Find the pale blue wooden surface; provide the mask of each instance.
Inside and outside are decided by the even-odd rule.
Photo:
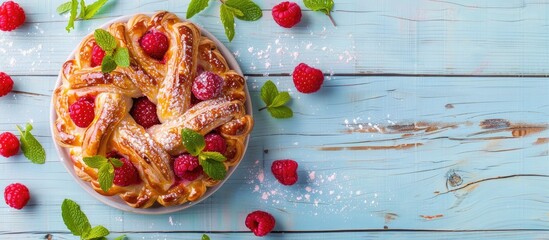
[[[24,27],[12,33],[0,33],[0,70],[13,75],[16,83],[14,93],[0,99],[0,132],[15,130],[14,125],[33,120],[36,134],[47,150],[48,158],[46,165],[33,165],[21,156],[0,160],[0,189],[12,182],[22,182],[30,188],[33,200],[23,211],[15,211],[0,203],[0,239],[36,239],[50,233],[57,239],[72,239],[61,219],[60,204],[65,197],[79,202],[93,224],[103,224],[116,233],[128,233],[132,239],[198,239],[201,232],[214,232],[211,239],[255,239],[243,224],[246,214],[256,209],[270,211],[277,220],[276,232],[264,239],[461,239],[465,238],[534,239],[549,239],[549,147],[547,130],[549,107],[549,83],[545,77],[549,72],[549,2],[516,0],[498,1],[370,1],[336,0],[334,17],[338,25],[335,29],[324,15],[305,11],[303,23],[290,30],[277,27],[270,16],[270,9],[277,1],[258,1],[264,10],[264,18],[254,23],[237,22],[237,35],[232,43],[226,42],[214,6],[194,20],[222,40],[235,54],[247,76],[255,109],[261,105],[258,93],[260,85],[270,79],[291,92],[295,117],[288,120],[274,120],[262,112],[254,112],[256,124],[245,159],[223,188],[201,204],[181,212],[157,216],[143,216],[121,212],[103,205],[84,192],[63,168],[54,149],[49,130],[49,101],[59,67],[84,35],[110,19],[123,15],[167,9],[184,16],[188,1],[111,1],[110,10],[101,12],[94,20],[77,23],[75,31],[68,35],[64,29],[66,18],[55,13],[55,8],[61,1],[18,1],[27,11],[28,21]],[[296,93],[288,73],[301,61],[320,67],[328,76],[322,91],[312,95]],[[300,163],[300,181],[292,187],[280,186],[269,172],[272,161],[291,157]],[[503,119],[531,134],[514,138],[511,130],[489,132],[479,126],[485,119]],[[447,179],[454,172],[464,181],[453,188]],[[401,126],[417,123],[419,130]],[[430,221],[424,217],[439,215]]]

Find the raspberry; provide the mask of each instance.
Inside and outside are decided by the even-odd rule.
[[[313,93],[319,90],[324,81],[324,77],[323,73],[319,69],[313,68],[304,63],[300,63],[294,70],[293,75],[293,81],[296,88],[299,92],[308,94],[309,93]]]
[[[17,28],[22,25],[25,21],[25,15],[24,10],[17,4],[12,1],[8,1],[3,3],[0,7],[0,30],[5,31],[11,31]]]
[[[275,226],[276,221],[272,215],[266,212],[262,211],[255,211],[247,215],[245,222],[246,227],[247,227],[253,232],[255,236],[257,236],[261,237],[266,235],[272,231]]]
[[[9,185],[5,188],[4,195],[5,201],[7,205],[11,207],[19,210],[21,209],[26,205],[30,198],[30,196],[28,188],[22,184],[18,183],[14,183]]]
[[[133,164],[126,158],[120,158],[119,160],[123,162],[123,164],[121,167],[115,168],[114,174],[114,184],[118,185],[119,186],[127,186],[139,183],[140,179],[137,171]]]
[[[78,127],[85,128],[89,126],[95,117],[95,113],[94,112],[95,108],[94,99],[90,97],[80,97],[76,102],[69,106],[69,113],[70,117],[73,121]]]
[[[217,97],[221,93],[224,83],[224,79],[218,75],[212,72],[205,71],[198,75],[195,79],[192,87],[192,91],[195,97],[200,100],[206,100],[211,99]]]
[[[198,178],[203,172],[202,166],[199,165],[198,158],[193,156],[189,154],[183,154],[179,156],[174,160],[174,174],[180,178],[190,181],[192,181]]]
[[[106,53],[105,52],[99,45],[95,44],[94,45],[92,49],[91,67],[93,67],[100,66],[102,63],[102,61]]]
[[[0,97],[2,97],[8,94],[13,88],[14,83],[11,77],[5,73],[4,72],[0,72]]]
[[[276,179],[282,184],[285,185],[292,185],[296,183],[298,179],[297,171],[298,165],[298,163],[293,160],[285,159],[287,160],[277,160],[272,163],[271,170]]]
[[[165,54],[169,48],[169,41],[167,37],[163,33],[156,31],[155,32],[149,31],[139,40],[140,45],[146,54],[155,59],[159,60],[163,60]]]
[[[205,147],[203,151],[220,152],[218,153],[225,154],[227,147],[226,141],[225,140],[221,135],[214,133],[210,133],[205,136],[205,143],[206,143]]]
[[[0,155],[1,155],[7,158],[17,154],[19,151],[20,143],[16,136],[13,134],[9,132],[5,132],[5,133],[0,134]]]
[[[300,22],[302,16],[301,9],[296,3],[285,1],[273,7],[272,14],[273,18],[277,24],[283,27],[288,28],[292,27]]]
[[[146,129],[152,126],[160,123],[159,119],[157,115],[156,105],[150,101],[147,97],[140,97],[135,100],[131,110],[130,111],[131,115],[138,124],[142,126]]]

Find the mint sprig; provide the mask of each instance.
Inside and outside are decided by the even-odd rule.
[[[80,19],[87,20],[93,18],[102,7],[106,4],[108,0],[98,0],[90,5],[86,5],[85,0],[80,0],[80,3],[76,0],[72,0],[62,4],[58,6],[56,10],[59,14],[63,14],[70,11],[70,17],[66,29],[70,34],[71,29],[74,29],[74,20]],[[80,5],[80,14],[78,14],[78,8]]]
[[[87,217],[78,204],[72,200],[68,199],[64,199],[61,208],[62,212],[61,212],[63,220],[66,226],[71,232],[74,236],[79,236],[81,240],[89,240],[106,239],[105,237],[110,234],[109,230],[103,226],[99,225],[92,228],[90,223]],[[117,240],[121,240],[126,239],[126,235],[122,235],[114,239]]]
[[[203,233],[201,240],[210,240],[210,237],[208,235],[204,234]]]
[[[235,33],[235,27],[234,18],[236,18],[245,21],[256,21],[262,17],[262,11],[260,7],[251,0],[225,0],[221,1],[220,12],[220,18],[225,30],[225,33],[229,41],[233,40]],[[191,1],[187,9],[186,19],[190,19],[191,18],[208,7],[209,0],[191,0]]]
[[[189,154],[193,156],[198,157],[199,163],[202,167],[204,171],[207,175],[213,179],[217,180],[221,180],[225,178],[227,172],[224,164],[223,163],[227,158],[218,152],[213,152],[203,151],[205,147],[205,141],[203,136],[197,132],[192,130],[188,128],[184,128],[181,133],[182,137],[182,142]]]
[[[94,37],[96,42],[101,49],[105,51],[105,55],[102,61],[101,68],[102,73],[109,73],[115,70],[118,66],[123,67],[128,67],[130,64],[130,59],[129,52],[127,48],[118,46],[116,38],[107,31],[103,29],[96,29],[94,33]]]
[[[261,91],[261,98],[267,106],[259,109],[259,111],[266,109],[268,110],[272,117],[277,118],[289,118],[293,117],[293,111],[289,107],[285,106],[291,99],[291,97],[288,92],[279,92],[275,84],[270,80],[262,86]]]
[[[46,159],[46,154],[44,148],[32,134],[31,131],[33,128],[31,124],[27,122],[25,129],[18,125],[16,127],[20,133],[20,137],[21,149],[25,157],[33,163],[38,164],[44,164]]]
[[[114,158],[107,158],[101,155],[97,155],[92,157],[84,157],[83,160],[86,165],[92,168],[98,169],[98,181],[102,190],[106,192],[112,187],[114,178],[114,172],[115,168],[120,168],[124,163],[118,159]]]
[[[336,26],[336,24],[332,16],[331,17],[331,12],[333,9],[334,5],[334,1],[332,0],[303,0],[304,3],[306,7],[314,11],[318,11],[322,12],[327,15],[334,26]]]

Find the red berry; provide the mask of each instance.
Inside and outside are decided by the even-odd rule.
[[[206,145],[203,151],[218,152],[222,154],[225,154],[227,147],[226,141],[225,140],[221,135],[214,133],[209,133],[205,137],[204,136]]]
[[[300,63],[294,70],[293,75],[293,81],[296,88],[299,92],[304,93],[313,93],[319,90],[324,81],[324,77],[323,73],[319,69],[313,68],[304,63]]]
[[[7,158],[16,155],[19,151],[20,143],[17,137],[13,134],[9,132],[5,132],[5,133],[0,134],[0,155],[1,155]]]
[[[73,121],[78,127],[85,128],[89,126],[95,117],[95,113],[94,112],[95,108],[94,99],[90,97],[80,97],[76,102],[69,106],[69,113],[70,117]]]
[[[7,95],[13,88],[14,83],[11,77],[5,73],[4,72],[0,72],[0,97]]]
[[[255,211],[247,215],[245,222],[246,227],[247,227],[253,232],[255,236],[257,236],[261,237],[266,235],[272,231],[274,229],[276,222],[273,216],[270,214],[266,212],[262,211]]]
[[[271,170],[276,179],[282,184],[285,185],[292,185],[296,183],[298,179],[297,169],[298,167],[298,163],[293,160],[285,159],[287,160],[277,160],[272,163]]]
[[[152,126],[160,123],[157,113],[156,105],[152,102],[146,97],[140,97],[135,100],[131,110],[130,111],[131,115],[138,124],[142,126],[146,129]]]
[[[277,24],[281,26],[286,28],[290,28],[299,23],[302,17],[301,8],[296,3],[292,2],[285,1],[273,7],[272,14],[273,18]]]
[[[221,93],[224,83],[224,79],[218,75],[212,72],[205,71],[198,75],[195,79],[192,87],[192,91],[195,97],[200,100],[206,100],[211,99],[217,97]]]
[[[174,160],[174,171],[175,175],[182,179],[189,180],[187,181],[192,181],[196,179],[203,174],[203,170],[199,163],[198,158],[193,156],[189,154],[183,154],[179,156]]]
[[[163,33],[156,31],[148,31],[139,41],[140,45],[146,54],[155,59],[159,60],[163,60],[165,54],[169,48],[169,41],[167,37]]]
[[[114,181],[113,179],[114,184],[118,185],[119,186],[127,186],[139,183],[140,179],[137,171],[133,164],[126,158],[120,158],[119,160],[123,162],[123,164],[121,167],[115,168],[114,174]]]
[[[21,209],[26,205],[30,198],[30,194],[28,188],[22,184],[18,183],[14,183],[9,185],[5,188],[4,195],[5,201],[7,205],[11,207],[19,210]]]
[[[102,61],[106,53],[105,52],[99,45],[95,44],[94,45],[92,49],[91,67],[93,67],[100,66],[102,63]]]
[[[24,10],[17,4],[12,1],[8,1],[3,3],[0,7],[0,30],[5,31],[11,31],[17,28],[22,25],[25,21],[25,15]]]

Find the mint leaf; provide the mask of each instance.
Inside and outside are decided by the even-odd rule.
[[[86,13],[83,18],[83,19],[87,20],[90,19],[95,16],[98,11],[106,4],[108,0],[97,0],[97,1],[93,3],[86,8]]]
[[[122,235],[118,237],[113,240],[123,240],[127,239],[126,235]]]
[[[191,18],[198,13],[205,9],[208,5],[209,0],[191,0],[187,9],[187,11],[186,18],[189,19]]]
[[[225,178],[227,172],[224,164],[221,162],[209,159],[205,159],[207,160],[200,160],[199,162],[201,166],[202,166],[205,173],[210,177],[215,180],[221,180]]]
[[[80,0],[80,13],[79,18],[83,18],[86,13],[87,9],[86,10],[86,5],[84,0]]]
[[[228,5],[225,5],[227,9],[231,11],[232,12],[234,16],[240,16],[240,17],[244,16],[244,13],[240,10],[236,8],[232,7]]]
[[[112,187],[114,178],[114,168],[112,164],[105,164],[99,168],[98,175],[98,181],[100,185],[100,188],[105,192],[106,192]]]
[[[229,0],[225,1],[226,5],[231,7],[232,8],[237,9],[244,14],[240,15],[235,13],[235,15],[238,19],[246,21],[255,21],[261,18],[262,16],[262,11],[260,7],[252,1],[250,0]]]
[[[92,168],[100,169],[103,165],[108,164],[108,162],[106,158],[102,156],[98,155],[97,156],[89,157],[84,157],[83,160],[86,165]]]
[[[110,234],[109,230],[104,227],[100,225],[93,227],[90,231],[83,235],[83,238],[86,239],[95,239],[104,237]]]
[[[118,47],[120,48],[116,48],[114,55],[114,60],[116,64],[117,65],[121,67],[128,67],[130,64],[130,59],[129,52],[127,48],[122,48]]]
[[[304,3],[306,7],[314,11],[318,11],[322,12],[327,15],[334,26],[336,25],[334,20],[331,15],[331,11],[333,10],[334,5],[334,1],[332,0],[303,0]]]
[[[69,18],[68,24],[66,27],[67,32],[69,32],[70,34],[71,29],[74,29],[74,22],[77,16],[77,12],[78,4],[77,0],[72,0],[71,3],[70,17]]]
[[[222,162],[226,160],[226,157],[220,153],[218,152],[201,152],[199,156],[202,160],[205,160],[210,159],[215,161]]]
[[[261,97],[267,106],[270,106],[272,103],[274,99],[279,93],[277,88],[275,84],[270,80],[269,80],[262,86],[261,91]]]
[[[115,70],[117,66],[117,65],[114,59],[111,55],[105,55],[102,61],[101,67],[101,71],[104,73],[109,73]]]
[[[289,118],[293,117],[293,112],[289,107],[285,106],[281,106],[277,107],[271,107],[267,108],[272,117],[277,118]]]
[[[71,6],[72,2],[71,1],[67,1],[69,2],[66,2],[58,6],[56,10],[59,13],[57,14],[62,14],[69,11],[70,9],[71,11]]]
[[[72,234],[76,236],[81,236],[86,233],[87,233],[91,230],[91,226],[85,214],[81,210],[79,205],[75,202],[69,199],[65,199],[62,204],[61,208],[62,212],[62,217],[65,224]]]
[[[97,44],[106,52],[115,50],[117,46],[117,42],[114,36],[113,36],[107,31],[103,29],[96,29],[94,33],[94,37]]]
[[[186,149],[190,154],[194,156],[198,156],[205,146],[205,141],[203,136],[196,132],[188,128],[184,128],[181,133],[182,137],[182,142]]]
[[[210,237],[208,235],[204,234],[203,233],[201,240],[210,240]]]
[[[20,141],[21,149],[24,155],[28,159],[33,163],[38,164],[44,164],[46,159],[46,154],[44,149],[38,140],[32,135],[31,131],[33,128],[31,124],[28,122],[24,131],[21,126],[16,126],[20,134]]]
[[[116,168],[122,167],[124,163],[120,160],[115,158],[109,158],[108,160],[110,161],[112,165]]]
[[[232,41],[234,37],[235,33],[234,18],[233,12],[224,4],[223,3],[220,7],[220,15],[221,21],[223,24],[225,31],[225,33],[229,41]]]
[[[285,105],[291,98],[288,92],[281,92],[275,97],[273,101],[269,107],[279,107]]]

